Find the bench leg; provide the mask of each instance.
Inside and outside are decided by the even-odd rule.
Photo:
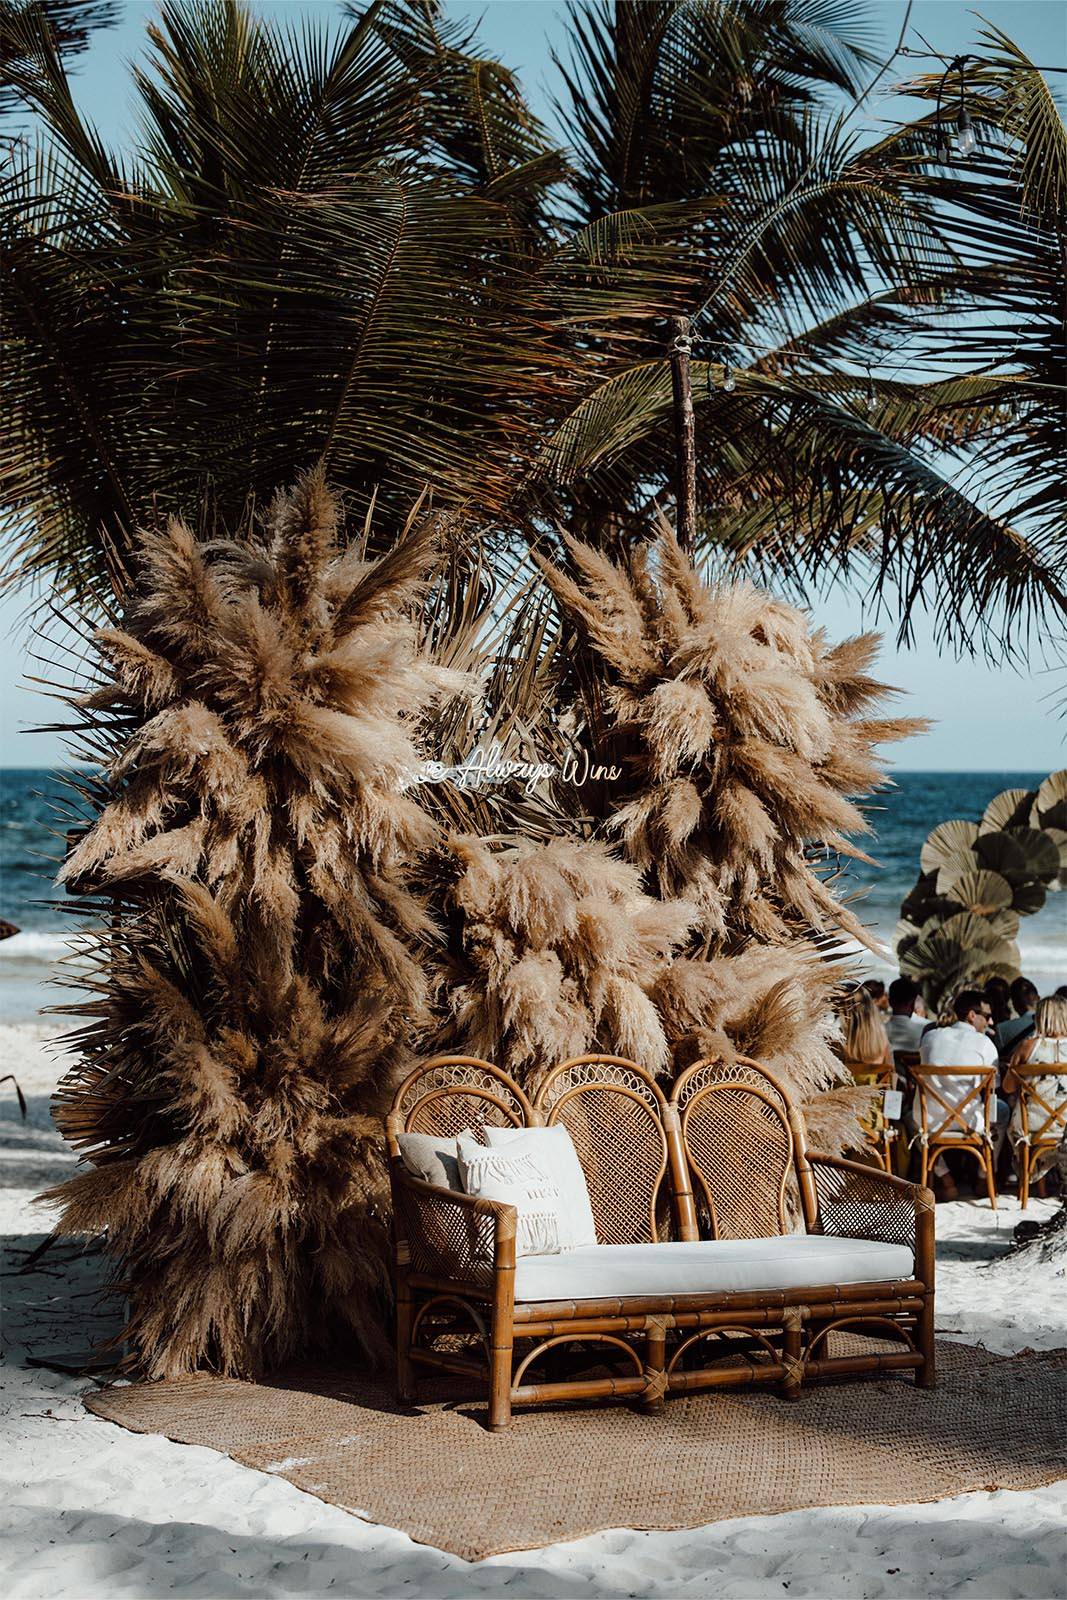
[[[803,1373],[802,1338],[802,1312],[796,1308],[787,1308],[784,1313],[783,1330],[782,1360],[786,1370],[783,1386],[783,1398],[792,1401],[801,1399],[801,1385]]]
[[[666,1376],[666,1323],[662,1318],[651,1316],[646,1319],[646,1345],[644,1371],[648,1385],[646,1393],[642,1400],[642,1409],[652,1413],[662,1412],[665,1408]]]
[[[417,1399],[417,1385],[414,1366],[409,1355],[414,1314],[414,1308],[412,1294],[405,1278],[400,1277],[397,1287],[396,1327],[397,1349],[397,1397],[403,1403],[411,1403]]]
[[[490,1392],[488,1424],[490,1431],[502,1431],[510,1425],[512,1413],[511,1399],[513,1359],[513,1331],[512,1316],[494,1318],[491,1340],[490,1363]]]
[[[924,1295],[923,1309],[919,1316],[918,1339],[919,1350],[923,1357],[923,1364],[915,1371],[915,1383],[918,1388],[931,1389],[936,1386],[936,1362],[934,1316],[934,1294],[928,1290]]]

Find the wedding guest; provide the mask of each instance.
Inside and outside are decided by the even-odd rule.
[[[1015,1015],[996,1028],[996,1041],[1000,1055],[1006,1059],[1010,1055],[1014,1045],[1034,1031],[1034,1011],[1039,999],[1039,992],[1031,981],[1021,976],[1014,980],[1010,986],[1010,996]]]
[[[997,1047],[989,1033],[992,1020],[991,1006],[984,990],[965,989],[956,996],[952,1006],[952,1020],[925,1031],[920,1046],[920,1062],[926,1066],[996,1067],[998,1063]],[[975,1087],[975,1080],[966,1075],[931,1076],[930,1085],[950,1108],[960,1106]],[[969,1128],[979,1131],[985,1128],[984,1095],[978,1095],[960,1112],[960,1119]],[[997,1097],[994,1102],[995,1130],[995,1153],[999,1152],[1010,1111],[1007,1102]],[[955,1198],[955,1188],[950,1180],[943,1180],[938,1192],[940,1198]],[[929,1115],[939,1122],[949,1115],[933,1100]],[[919,1124],[918,1107],[913,1101],[908,1120],[915,1129]],[[940,1161],[934,1173],[940,1177]]]
[[[885,1024],[875,998],[866,984],[847,995],[841,1008],[842,1044],[843,1057],[849,1062],[869,1066],[892,1066],[893,1058]]]
[[[925,1018],[917,1013],[917,1007],[921,1002],[920,992],[917,984],[911,978],[899,977],[889,985],[888,998],[890,1014],[885,1024],[885,1029],[892,1051],[912,1052],[919,1049],[925,1025]]]
[[[869,979],[864,981],[863,987],[874,1000],[878,1009],[883,1012],[888,1011],[889,1007],[885,982],[878,979]]]
[[[1038,1001],[1035,1012],[1033,1034],[1017,1043],[1012,1053],[1003,1082],[1003,1089],[1010,1094],[1017,1093],[1021,1082],[1016,1075],[1017,1068],[1047,1065],[1054,1070],[1035,1078],[1027,1077],[1027,1083],[1050,1108],[1059,1109],[1067,1099],[1067,998],[1057,994]],[[1013,1144],[1018,1144],[1023,1136],[1042,1127],[1048,1119],[1050,1113],[1034,1103],[1029,1106],[1028,1126],[1024,1126],[1022,1105],[1017,1101],[1012,1112],[1009,1134]],[[1059,1133],[1059,1128],[1052,1128],[1049,1133]]]
[[[1002,977],[994,977],[987,980],[985,988],[990,1001],[995,1029],[1012,1018],[1010,999],[1010,986],[1007,980]]]

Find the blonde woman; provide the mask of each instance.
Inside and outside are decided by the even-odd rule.
[[[1010,1094],[1019,1092],[1020,1084],[1015,1068],[1049,1065],[1050,1073],[1037,1076],[1026,1075],[1025,1082],[1050,1108],[1059,1109],[1067,1099],[1067,997],[1056,994],[1042,999],[1036,1005],[1033,1034],[1018,1043],[1012,1053],[1003,1082],[1003,1089]],[[1023,1102],[1020,1096],[1013,1109],[1009,1132],[1013,1144],[1018,1145],[1024,1137],[1042,1128],[1049,1120],[1049,1112],[1037,1103],[1029,1103],[1028,1125],[1024,1126]],[[1061,1135],[1063,1126],[1055,1124],[1047,1129],[1047,1138],[1054,1139]]]
[[[849,1066],[855,1069],[863,1067],[876,1068],[893,1065],[893,1057],[883,1016],[876,1000],[865,987],[859,987],[848,994],[841,1008],[840,1015],[842,1038],[840,1047],[842,1056]]]
[[[892,1072],[894,1061],[882,1013],[875,998],[866,987],[861,986],[846,994],[839,1011],[841,1035],[837,1048],[857,1085],[885,1084],[892,1086],[895,1082]],[[861,1119],[870,1144],[878,1153],[880,1160],[889,1161],[892,1136],[885,1117],[883,1100],[880,1095]],[[891,1071],[888,1080],[881,1075],[887,1067]]]

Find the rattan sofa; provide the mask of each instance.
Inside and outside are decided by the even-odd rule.
[[[669,1099],[647,1071],[621,1058],[597,1054],[568,1061],[546,1074],[532,1103],[508,1076],[488,1062],[457,1056],[436,1058],[414,1071],[398,1091],[388,1123],[396,1245],[398,1388],[401,1400],[414,1401],[420,1371],[458,1373],[489,1396],[489,1428],[505,1428],[514,1406],[626,1396],[656,1410],[668,1394],[750,1382],[773,1383],[793,1400],[809,1378],[911,1369],[920,1387],[935,1382],[933,1198],[929,1190],[867,1166],[807,1150],[802,1119],[778,1081],[754,1061],[700,1062],[677,1079]],[[481,1126],[535,1126],[565,1124],[585,1173],[599,1244],[558,1255],[516,1257],[516,1208],[420,1182],[405,1171],[397,1140],[406,1130],[448,1137]]]

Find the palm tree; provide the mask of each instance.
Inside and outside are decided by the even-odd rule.
[[[1016,525],[1026,507],[991,502],[988,484],[964,487],[946,449],[977,460],[989,436],[1023,438],[1018,406],[984,373],[918,384],[886,369],[901,336],[925,331],[944,353],[945,309],[995,281],[1006,295],[1012,240],[1007,223],[971,209],[970,286],[961,279],[961,225],[943,202],[967,185],[941,167],[926,124],[864,144],[827,99],[858,94],[874,63],[863,7],[812,0],[585,0],[573,10],[559,109],[572,149],[564,151],[529,111],[515,77],[442,19],[434,0],[375,0],[335,36],[273,28],[234,0],[170,0],[149,30],[151,60],[135,73],[144,129],[132,158],[114,157],[76,112],[55,43],[27,16],[11,82],[45,126],[43,146],[11,164],[0,232],[3,336],[10,354],[0,472],[21,574],[49,574],[87,595],[125,589],[135,531],[161,511],[202,503],[226,525],[316,459],[358,505],[377,498],[399,516],[426,483],[439,503],[466,507],[474,533],[493,534],[482,595],[526,565],[528,543],[551,547],[559,520],[596,545],[647,535],[671,483],[673,444],[663,318],[704,305],[694,371],[700,438],[701,541],[795,585],[827,570],[901,588],[901,629],[921,602],[932,605],[944,636],[958,640],[968,596],[1011,621],[1064,609],[1053,531]],[[1003,175],[1032,148],[1030,122],[1015,115],[990,158]]]

